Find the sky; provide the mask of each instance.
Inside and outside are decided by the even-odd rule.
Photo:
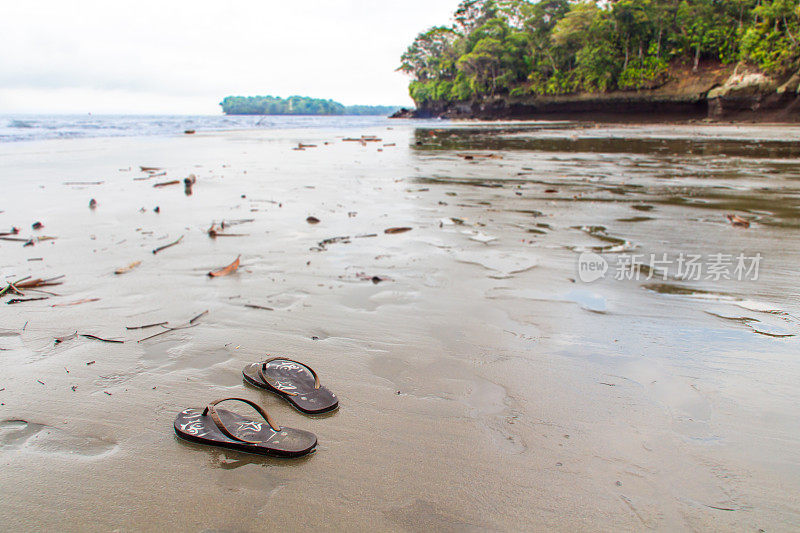
[[[412,105],[407,89],[409,77],[396,71],[402,53],[418,33],[434,25],[449,24],[459,0],[277,0],[214,2],[203,0],[23,0],[3,2],[0,26],[0,113],[42,113],[221,114],[218,104],[226,95],[308,96],[333,99],[344,104]]]

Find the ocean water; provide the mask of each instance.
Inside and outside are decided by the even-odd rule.
[[[381,116],[242,116],[210,115],[0,115],[0,143],[65,138],[101,137],[160,136],[180,135],[189,128],[200,132],[248,129],[331,128],[360,128],[383,125],[389,122],[388,118]]]

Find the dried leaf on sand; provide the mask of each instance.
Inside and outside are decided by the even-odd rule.
[[[397,234],[404,233],[408,231],[411,231],[413,229],[410,227],[394,227],[386,229],[385,229],[384,233],[387,234]]]
[[[738,227],[749,228],[750,226],[750,222],[734,214],[729,214],[725,216],[731,223],[734,227]]]
[[[124,274],[131,271],[132,270],[141,265],[141,261],[135,261],[124,267],[117,269],[114,273],[118,275]]]
[[[232,263],[221,269],[214,271],[209,272],[208,275],[211,277],[219,277],[226,276],[234,272],[239,268],[240,260],[240,256],[237,257]]]

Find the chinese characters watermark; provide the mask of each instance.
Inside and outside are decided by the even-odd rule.
[[[606,258],[593,252],[585,252],[580,255],[578,263],[578,275],[581,281],[589,283],[605,277],[607,273],[617,280],[633,280],[637,281],[678,279],[688,281],[698,281],[703,280],[718,281],[723,280],[758,281],[762,257],[759,252],[753,255],[716,253],[703,255],[682,252],[672,256],[665,253],[659,254],[619,254],[613,271]]]

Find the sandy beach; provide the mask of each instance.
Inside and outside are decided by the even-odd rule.
[[[178,136],[52,140],[0,144],[0,233],[16,227],[25,242],[0,240],[0,288],[17,279],[63,277],[63,284],[23,296],[49,298],[10,305],[0,298],[0,524],[7,531],[248,531],[281,530],[428,531],[797,530],[800,526],[800,343],[800,246],[800,127],[735,125],[453,124],[396,121],[373,127],[235,131]],[[178,411],[231,395],[257,401],[282,425],[313,431],[320,439],[317,452],[298,460],[267,458],[188,443],[176,438],[171,425]],[[309,363],[340,400],[340,410],[322,417],[308,418],[277,397],[242,383],[242,368],[269,355],[283,355]],[[632,276],[616,276],[621,259],[634,254],[674,259],[682,254],[762,256],[757,279],[688,279],[640,266]],[[577,268],[584,253],[609,261],[606,275],[587,284]],[[160,322],[192,326],[138,342],[164,328],[126,329]],[[216,279],[206,275],[239,257],[239,271]],[[230,236],[209,237],[208,228],[223,221]],[[727,214],[746,218],[751,227],[733,227]],[[198,179],[188,196],[181,181],[192,173]],[[109,343],[82,336],[54,342],[75,333],[125,342]],[[162,168],[166,175],[150,177],[139,166]],[[142,264],[121,275],[114,271],[138,261]],[[411,227],[410,232],[386,234],[391,227]],[[379,141],[344,141],[374,135]]]

